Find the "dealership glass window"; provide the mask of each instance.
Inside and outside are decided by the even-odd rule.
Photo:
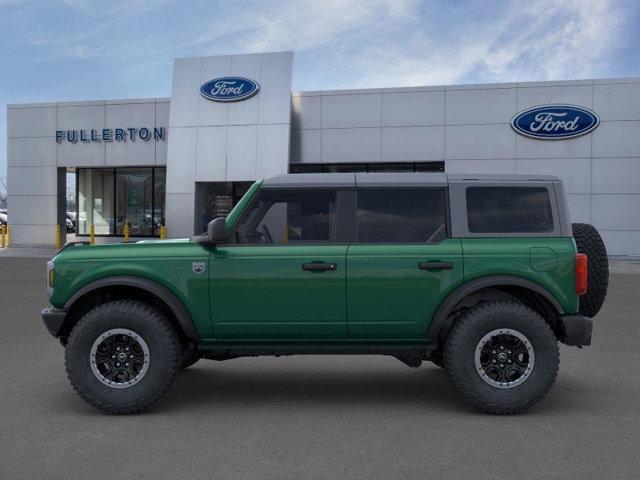
[[[155,229],[154,234],[159,236],[159,228],[165,224],[165,208],[166,186],[166,170],[155,167],[154,172],[153,200],[154,210],[153,214],[154,218],[153,228]]]
[[[368,168],[368,172],[414,172],[414,164],[398,163],[377,163],[375,164],[370,164]]]
[[[377,162],[375,163],[291,163],[289,169],[290,173],[320,173],[343,172],[347,173],[368,172],[444,172],[444,162],[404,162],[382,163]]]
[[[77,235],[89,235],[91,225],[93,225],[95,234],[101,236],[122,236],[124,232],[124,225],[129,224],[129,236],[159,236],[159,227],[164,224],[165,198],[165,168],[146,167],[148,168],[123,168],[99,169],[81,168],[77,169]]]
[[[116,235],[124,235],[124,225],[129,226],[129,236],[153,236],[152,212],[153,206],[153,180],[152,169],[147,168],[139,169],[117,169],[116,174]]]
[[[541,187],[471,187],[466,189],[466,196],[468,223],[469,231],[475,233],[514,233],[547,232],[553,231],[554,226],[548,189]]]
[[[357,238],[359,243],[438,243],[446,237],[446,229],[444,189],[362,189],[357,192]]]
[[[291,244],[330,243],[335,237],[336,201],[336,190],[292,191],[263,190],[242,217],[235,232],[235,242],[242,244]]]
[[[323,168],[321,164],[311,164],[295,163],[291,163],[289,167],[289,171],[293,174],[298,173],[322,173],[322,168]]]
[[[114,169],[78,169],[77,189],[78,193],[77,198],[78,211],[77,216],[77,234],[82,235],[88,235],[92,224],[96,235],[112,235],[114,227]]]
[[[323,166],[323,172],[328,173],[346,173],[367,172],[367,164],[348,163],[344,164],[328,164]]]
[[[213,219],[222,216],[227,216],[231,210],[247,191],[254,182],[196,182],[195,234],[199,234],[206,232],[208,223]]]

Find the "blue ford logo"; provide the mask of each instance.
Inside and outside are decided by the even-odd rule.
[[[212,101],[225,102],[230,102],[244,100],[253,96],[259,91],[259,84],[253,80],[247,78],[237,77],[221,77],[209,81],[203,84],[200,89],[202,96]]]
[[[532,108],[519,113],[511,120],[511,126],[517,133],[530,138],[547,140],[559,140],[584,135],[594,130],[599,125],[599,118],[595,113],[583,107],[568,105],[545,105]]]

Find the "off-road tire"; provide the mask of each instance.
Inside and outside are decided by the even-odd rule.
[[[438,352],[434,352],[429,360],[436,366],[440,368],[444,368],[444,359],[441,351],[436,351]]]
[[[180,370],[183,370],[188,368],[196,363],[201,359],[200,354],[196,348],[186,347],[182,353],[182,357],[181,361]]]
[[[584,295],[580,296],[579,305],[579,312],[588,317],[594,317],[600,310],[604,302],[608,288],[609,274],[608,258],[606,248],[604,243],[596,228],[589,224],[577,223],[572,223],[573,236],[577,246],[578,252],[586,254],[588,258],[588,274],[587,291]]]
[[[444,358],[445,369],[453,385],[470,404],[483,411],[494,414],[514,414],[525,410],[540,401],[548,392],[555,381],[559,366],[559,351],[556,338],[550,327],[540,315],[523,304],[513,301],[482,302],[470,309],[455,322],[445,339]],[[491,385],[481,378],[474,361],[476,348],[483,337],[496,329],[512,329],[524,335],[532,345],[535,357],[534,365],[527,379],[518,385],[508,388],[499,388]]]
[[[144,411],[157,401],[164,395],[175,379],[182,360],[179,338],[174,328],[162,313],[149,305],[138,301],[120,300],[99,305],[84,315],[73,328],[67,342],[65,358],[66,371],[71,384],[80,397],[92,406],[111,414],[132,414]],[[129,329],[141,337],[147,344],[149,351],[149,365],[145,375],[139,382],[126,388],[116,389],[103,384],[93,372],[90,363],[90,354],[93,343],[102,335],[112,329]]]

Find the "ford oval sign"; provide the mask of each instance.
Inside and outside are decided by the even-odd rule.
[[[202,85],[200,90],[202,95],[209,100],[221,102],[230,102],[248,99],[258,93],[260,87],[258,83],[251,79],[239,77],[221,77],[209,81]]]
[[[595,113],[583,107],[568,105],[545,105],[532,108],[519,113],[511,121],[512,128],[518,133],[529,138],[545,140],[559,140],[581,136],[593,131],[599,125],[599,118]]]

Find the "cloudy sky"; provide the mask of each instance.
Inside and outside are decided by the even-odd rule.
[[[162,96],[170,96],[172,60],[177,57],[288,50],[295,51],[293,88],[301,90],[396,86],[640,76],[640,2],[633,0],[466,0],[385,0],[245,1],[133,0],[125,1],[72,0],[60,1],[0,0],[0,109],[8,103]],[[6,114],[0,115],[0,177],[6,176]]]

